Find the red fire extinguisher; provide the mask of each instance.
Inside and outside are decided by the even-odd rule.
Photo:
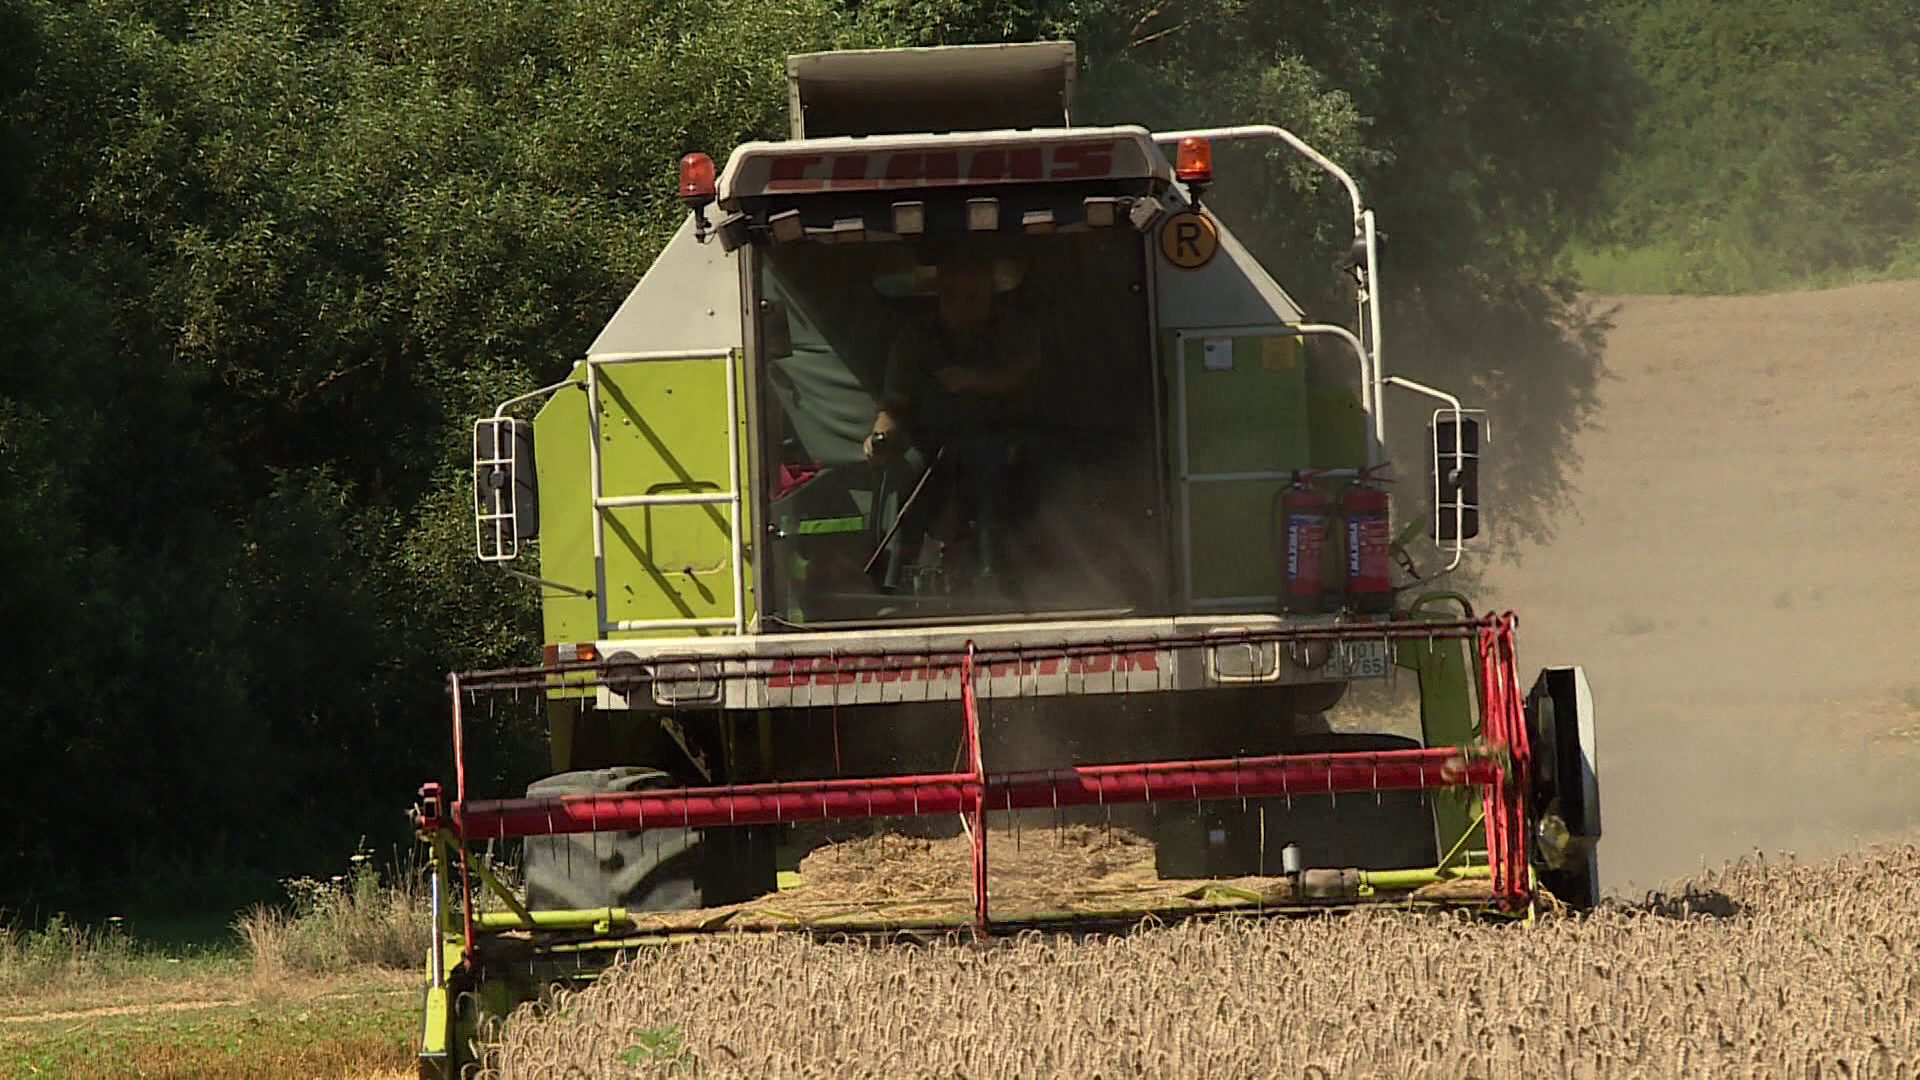
[[[1323,610],[1324,553],[1329,526],[1329,499],[1310,484],[1315,472],[1296,472],[1291,485],[1279,497],[1282,533],[1282,610],[1291,613],[1316,613]]]
[[[1390,562],[1389,498],[1386,491],[1376,485],[1372,474],[1387,467],[1384,463],[1361,471],[1358,478],[1341,495],[1341,509],[1345,522],[1347,597],[1353,611],[1364,613],[1381,613],[1391,611],[1393,602]]]

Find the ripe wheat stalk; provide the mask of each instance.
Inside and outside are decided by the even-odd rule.
[[[1677,1077],[1920,1080],[1920,844],[1874,848],[1822,865],[1749,858],[1688,882],[1683,889],[1527,927],[1476,922],[1461,916],[1372,911],[1283,921],[1217,920],[1079,941],[1036,934],[990,945],[875,946],[775,936],[722,938],[648,952],[617,966],[593,988],[517,1014],[491,1056],[488,1072],[499,1080],[620,1077],[889,1078],[937,1077],[1388,1078]]]

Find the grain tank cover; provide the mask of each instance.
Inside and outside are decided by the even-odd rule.
[[[1071,41],[830,52],[794,55],[788,61],[791,136],[795,138],[1069,127],[1076,51]]]

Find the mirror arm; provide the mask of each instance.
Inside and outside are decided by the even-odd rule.
[[[1382,384],[1398,386],[1447,403],[1457,418],[1465,410],[1456,396],[1397,375],[1390,375],[1381,379]]]
[[[514,578],[528,583],[585,598],[591,599],[594,595],[591,589],[584,589],[532,575],[503,565],[495,564],[503,572]]]
[[[568,379],[509,399],[498,406],[494,414],[495,419],[503,418],[509,408],[544,397],[570,386],[575,386],[585,391],[585,381],[578,379]]]

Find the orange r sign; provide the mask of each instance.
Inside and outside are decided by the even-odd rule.
[[[1164,257],[1175,266],[1187,270],[1197,269],[1207,264],[1215,254],[1218,246],[1217,228],[1210,219],[1196,212],[1186,211],[1170,216],[1161,228],[1160,245]]]

